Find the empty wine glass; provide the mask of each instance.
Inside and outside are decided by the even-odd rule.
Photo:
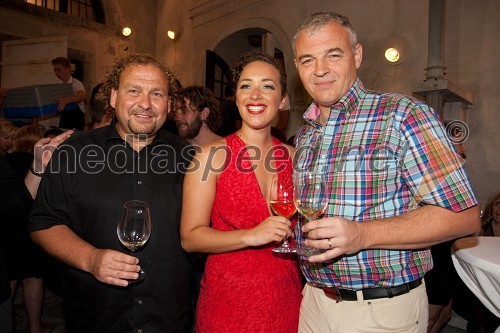
[[[131,253],[133,255],[135,255],[136,250],[143,246],[149,239],[151,232],[151,223],[149,206],[146,202],[137,200],[132,200],[124,203],[121,219],[117,227],[117,234],[120,241]],[[129,283],[138,282],[142,281],[146,274],[142,267],[136,280],[129,280]]]
[[[291,228],[293,229],[297,219],[290,219],[296,212],[296,208],[293,201],[293,186],[291,174],[280,174],[275,173],[272,178],[269,196],[269,204],[273,212],[277,215],[282,216],[290,220],[292,223]],[[288,241],[288,237],[285,237],[281,246],[279,247],[273,248],[273,251],[279,253],[296,253],[296,247],[290,245]]]
[[[307,220],[307,222],[319,218],[326,210],[328,203],[328,199],[325,192],[325,180],[322,173],[310,172],[294,172],[293,178],[294,190],[294,202],[298,212],[304,216]],[[322,253],[324,250],[306,246],[303,246],[298,248],[297,252],[301,255],[309,256]]]

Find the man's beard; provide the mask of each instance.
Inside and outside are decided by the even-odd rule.
[[[143,122],[139,119],[134,117],[130,117],[128,121],[128,126],[130,130],[133,134],[140,135],[151,135],[155,133],[156,132],[156,128],[157,120],[155,117],[153,122]],[[151,115],[153,115],[147,112],[143,112],[144,114]]]
[[[200,115],[198,114],[196,118],[191,121],[193,122],[189,123],[186,122],[182,123],[188,126],[186,127],[178,128],[179,132],[179,136],[183,138],[184,139],[192,139],[196,137],[199,133],[203,122]]]

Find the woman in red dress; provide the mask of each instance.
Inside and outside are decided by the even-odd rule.
[[[288,333],[297,332],[302,282],[295,255],[272,253],[272,248],[292,234],[290,221],[283,217],[270,215],[267,200],[271,181],[274,173],[279,173],[278,177],[290,177],[292,170],[292,160],[293,148],[283,144],[271,136],[271,122],[286,100],[286,74],[278,60],[264,53],[251,53],[241,57],[232,72],[236,90],[236,102],[242,118],[242,128],[225,138],[206,146],[194,157],[190,171],[185,177],[181,230],[182,245],[186,251],[208,253],[207,261],[196,312],[196,332],[259,332]]]

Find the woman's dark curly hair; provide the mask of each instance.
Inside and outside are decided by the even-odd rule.
[[[174,112],[177,105],[176,101],[181,100],[180,93],[181,88],[179,82],[167,65],[160,60],[148,54],[135,54],[116,60],[113,64],[112,69],[105,77],[102,85],[97,94],[96,99],[104,104],[104,112],[113,118],[116,112],[110,104],[111,89],[117,90],[119,86],[122,73],[130,67],[138,65],[153,65],[159,68],[164,74],[168,83],[168,93],[172,110]]]
[[[209,128],[212,132],[216,132],[219,128],[222,120],[219,107],[219,103],[214,94],[211,90],[207,88],[202,86],[197,86],[195,85],[184,88],[182,92],[182,97],[190,101],[190,108],[194,111],[198,112],[202,112],[204,108],[209,108],[209,114],[205,122],[205,123]]]
[[[271,65],[277,69],[280,75],[280,82],[283,98],[286,94],[286,87],[287,75],[284,68],[282,63],[276,58],[266,53],[258,51],[254,51],[249,53],[241,55],[233,67],[231,71],[232,86],[237,88],[237,84],[245,67],[250,63],[258,61],[267,63]]]

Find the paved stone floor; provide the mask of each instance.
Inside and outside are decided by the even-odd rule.
[[[55,293],[49,289],[46,289],[43,313],[42,314],[42,322],[50,324],[54,326],[52,333],[65,333],[67,332],[65,328],[63,310],[63,303],[61,298]],[[15,333],[29,333],[27,327],[27,320],[22,301],[22,292],[19,287],[14,300],[14,311]]]

